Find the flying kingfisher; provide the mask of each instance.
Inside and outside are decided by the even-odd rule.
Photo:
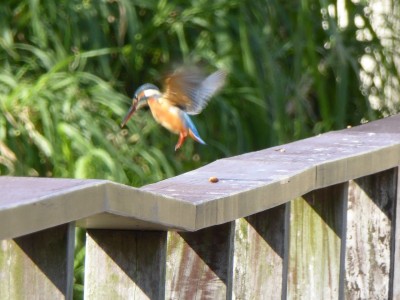
[[[202,73],[197,67],[183,67],[168,75],[164,81],[164,91],[160,92],[159,88],[153,84],[147,83],[142,85],[135,91],[131,106],[121,125],[122,128],[137,110],[145,105],[149,106],[155,120],[164,127],[175,134],[179,134],[179,139],[175,147],[175,151],[181,147],[187,136],[202,144],[205,144],[189,116],[198,114],[204,109],[211,97],[223,87],[226,77],[226,72],[219,70],[206,77]]]

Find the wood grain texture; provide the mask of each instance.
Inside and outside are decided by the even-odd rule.
[[[152,231],[87,230],[85,270],[85,287],[84,294],[86,299],[164,299],[165,291],[164,285],[165,281],[166,249],[166,232]]]
[[[393,265],[392,259],[394,219],[397,195],[397,168],[354,180],[350,183],[349,196],[349,203],[347,227],[347,245],[345,265],[346,272],[344,290],[346,298],[351,299],[388,299],[391,293],[390,280],[391,269]]]
[[[353,128],[328,133],[276,147],[219,160],[193,171],[153,184],[138,189],[103,180],[80,180],[64,179],[0,177],[0,188],[3,192],[0,198],[0,239],[12,238],[76,220],[79,226],[90,228],[139,229],[193,231],[225,223],[263,211],[288,202],[311,191],[386,170],[398,166],[400,158],[400,114]],[[209,177],[218,177],[218,183],[209,183]]]
[[[345,239],[345,218],[347,198],[347,184],[341,184],[314,191],[306,195],[302,198],[292,201],[291,206],[290,245],[288,280],[288,299],[342,299],[340,292],[341,257],[343,256],[343,252],[342,243]]]
[[[62,225],[12,240],[6,240],[0,241],[0,299],[72,299],[73,269],[74,231],[74,224]]]
[[[20,177],[0,177],[0,189],[2,193],[0,197],[0,240],[9,238],[17,237],[78,220],[100,210],[103,203],[102,200],[105,190],[102,184],[106,181],[96,180],[89,180],[67,179]]]
[[[180,232],[182,233],[169,232],[167,252],[168,261],[167,264],[166,287],[166,299],[230,299],[231,292],[233,239],[234,229],[234,222],[212,227],[195,232]]]
[[[248,217],[236,220],[235,230],[234,253],[233,282],[233,299],[284,299],[286,292],[286,268],[288,240],[289,205],[282,205],[263,212]]]
[[[394,218],[392,221],[392,237],[393,241],[392,246],[392,264],[391,269],[392,271],[390,275],[390,284],[389,297],[392,299],[400,299],[400,283],[399,285],[400,279],[400,195],[399,191],[400,187],[400,183],[399,168],[396,168],[397,176],[396,204],[395,205]]]
[[[353,128],[325,134],[288,144],[217,161],[196,170],[138,189],[107,181],[38,178],[0,177],[0,239],[10,239],[0,243],[0,299],[38,299],[42,297],[54,299],[71,298],[72,276],[73,226],[59,225],[74,222],[86,228],[130,229],[126,230],[88,230],[85,281],[85,299],[254,299],[271,296],[294,299],[383,299],[400,297],[400,260],[399,181],[397,172],[400,159],[400,115]],[[218,178],[216,183],[208,182],[211,176]],[[137,229],[168,230],[144,232]],[[349,195],[347,212],[347,190]]]

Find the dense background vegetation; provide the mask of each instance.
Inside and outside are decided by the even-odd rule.
[[[399,45],[399,17],[392,12],[399,12],[398,1],[393,1],[390,15],[383,15],[379,24],[387,28],[383,39],[371,18],[373,12],[367,1],[339,1],[320,0],[284,1],[203,0],[147,1],[109,0],[105,1],[75,0],[46,1],[32,0],[7,0],[0,3],[0,174],[89,178],[103,178],[137,186],[156,181],[192,169],[219,158],[259,149],[373,119],[397,111],[397,103],[389,101],[399,94],[398,71],[395,66]],[[209,73],[221,67],[229,72],[229,80],[226,87],[194,121],[209,146],[203,146],[188,140],[181,151],[173,152],[177,137],[154,123],[149,112],[142,111],[122,130],[118,127],[130,103],[130,97],[135,89],[145,81],[160,84],[163,73],[175,64],[190,61],[200,63]],[[76,263],[78,284],[82,282],[81,268],[84,253],[79,251]],[[78,239],[78,248],[82,246],[82,239]],[[367,68],[362,61],[370,61]]]

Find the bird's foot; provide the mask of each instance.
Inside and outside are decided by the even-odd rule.
[[[176,145],[175,146],[175,151],[177,151],[182,145],[186,137],[187,136],[181,133],[179,135],[179,139]]]

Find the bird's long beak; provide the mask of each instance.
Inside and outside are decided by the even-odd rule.
[[[137,102],[135,102],[130,108],[123,121],[120,126],[121,126],[122,129],[135,112],[137,107]]]

